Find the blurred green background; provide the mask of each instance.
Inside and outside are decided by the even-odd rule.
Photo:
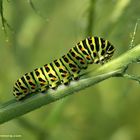
[[[12,31],[6,27],[7,37],[1,27],[0,34],[0,102],[3,103],[13,98],[12,91],[12,87],[14,83],[20,76],[57,58],[64,54],[79,41],[90,35],[103,37],[113,43],[116,49],[113,59],[128,50],[132,37],[133,32],[137,19],[140,18],[140,0],[73,0],[32,0],[33,4],[39,10],[35,11],[29,2],[29,0],[4,0],[3,5],[4,15],[7,21],[13,29]],[[19,139],[42,140],[140,140],[140,85],[134,81],[121,78],[111,78],[96,85],[71,96],[65,98],[49,105],[29,113],[17,119],[12,120],[0,126],[0,135],[8,134],[21,135]],[[140,64],[134,64],[130,66],[129,72],[135,74],[139,75]],[[139,22],[134,42],[134,45],[140,43],[140,24]],[[6,139],[4,138],[0,137],[0,139]],[[2,27],[1,22],[0,25]]]

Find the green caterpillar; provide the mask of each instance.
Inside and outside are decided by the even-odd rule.
[[[110,42],[99,37],[89,37],[77,43],[75,47],[71,48],[68,53],[64,55],[60,58],[52,62],[34,70],[31,72],[27,73],[17,80],[13,88],[13,95],[17,98],[15,99],[20,100],[22,99],[28,95],[35,92],[44,92],[50,88],[53,89],[57,88],[60,84],[68,85],[71,80],[78,80],[79,78],[79,74],[82,69],[86,69],[88,66],[88,64],[99,64],[97,63],[103,64],[109,60],[112,56],[114,52],[114,47]]]

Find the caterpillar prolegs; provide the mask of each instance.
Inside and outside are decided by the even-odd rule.
[[[109,60],[112,56],[114,52],[114,47],[109,41],[99,37],[89,37],[77,43],[74,47],[69,50],[67,54],[64,55],[60,58],[55,60],[50,63],[43,66],[39,68],[37,68],[31,72],[27,73],[17,80],[13,88],[13,94],[16,98],[17,100],[21,100],[29,94],[31,94],[38,91],[39,92],[44,92],[48,90],[49,88],[54,89],[60,85],[61,84],[68,85],[71,80],[76,80],[79,78],[79,74],[82,69],[87,69],[88,65],[93,63],[96,64],[103,64]]]

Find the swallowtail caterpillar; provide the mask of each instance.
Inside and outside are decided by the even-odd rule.
[[[68,85],[71,80],[75,80],[79,79],[79,74],[82,69],[86,69],[87,68],[89,64],[103,64],[109,60],[112,56],[114,52],[114,47],[109,41],[99,37],[89,37],[77,43],[74,47],[69,50],[67,54],[64,55],[60,58],[55,60],[50,63],[43,66],[39,68],[37,68],[31,72],[27,73],[17,80],[13,88],[13,95],[17,98],[15,99],[20,100],[22,99],[28,95],[31,94],[35,92],[44,92],[48,90],[49,88],[53,89],[57,88],[60,84]]]

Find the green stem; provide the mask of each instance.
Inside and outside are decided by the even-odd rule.
[[[1,124],[17,117],[25,114],[38,108],[42,106],[53,102],[64,97],[72,94],[88,87],[96,84],[99,82],[100,82],[111,77],[123,74],[126,67],[123,67],[131,63],[136,62],[140,57],[140,44],[138,45],[132,49],[126,52],[117,58],[100,67],[93,71],[93,70],[83,76],[83,78],[78,81],[72,81],[69,86],[66,86],[62,85],[57,88],[57,90],[49,90],[44,94],[40,93],[31,95],[31,97],[21,101],[17,101],[14,99],[9,101],[5,103],[0,106],[0,124]]]
[[[94,16],[95,14],[94,15],[95,10],[95,6],[96,0],[90,0],[90,5],[88,15],[88,21],[87,25],[88,23],[87,28],[87,33],[88,37],[90,35],[92,35],[93,25]]]
[[[140,76],[138,76],[130,74],[125,73],[123,76],[125,78],[136,81],[139,83],[140,83]]]

